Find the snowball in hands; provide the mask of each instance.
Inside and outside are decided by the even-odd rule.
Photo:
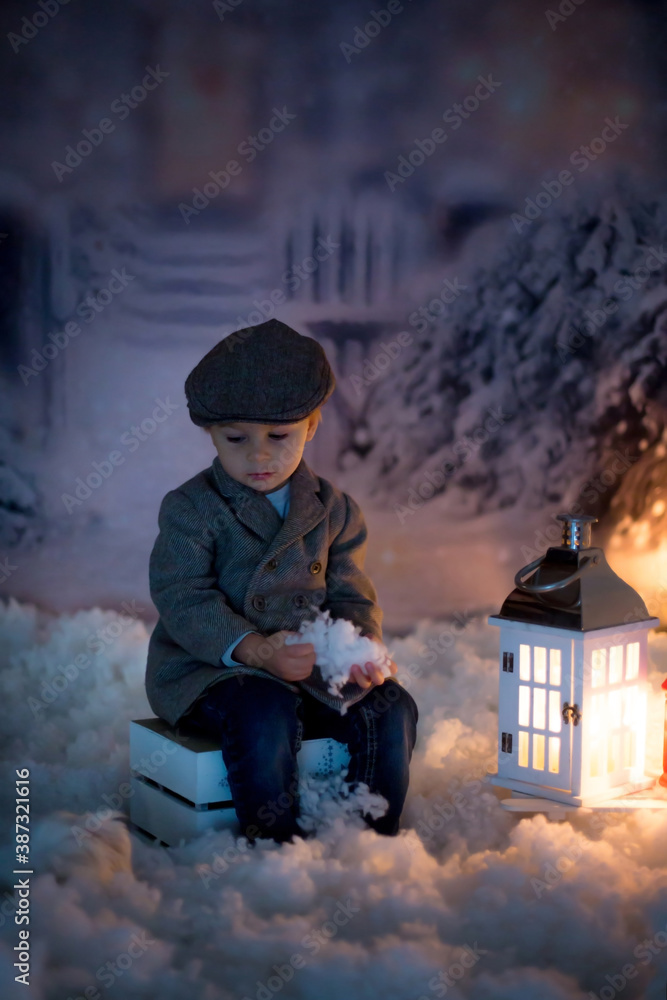
[[[361,629],[350,621],[345,619],[331,619],[330,611],[319,612],[313,621],[303,621],[297,635],[285,637],[285,643],[290,645],[302,642],[312,643],[315,649],[316,663],[320,668],[323,679],[329,683],[328,692],[335,695],[340,694],[340,688],[350,680],[350,671],[353,664],[359,664],[366,675],[365,664],[368,660],[380,667],[384,676],[391,676],[389,666],[391,659],[385,646],[377,641],[361,635]]]

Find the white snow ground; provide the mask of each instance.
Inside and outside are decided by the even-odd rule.
[[[0,606],[0,696],[4,709],[1,794],[5,812],[11,810],[15,767],[29,767],[32,805],[31,980],[29,991],[14,982],[13,851],[6,845],[0,852],[0,990],[4,1000],[121,997],[125,1000],[265,1000],[276,995],[294,1000],[414,1000],[444,996],[469,1000],[587,1000],[590,996],[663,998],[667,976],[667,812],[612,815],[600,828],[584,815],[562,824],[505,814],[484,775],[495,770],[497,670],[497,631],[479,617],[455,638],[443,623],[422,619],[406,638],[386,640],[420,711],[410,788],[398,838],[381,837],[335,803],[312,813],[318,835],[280,846],[267,839],[251,852],[227,830],[170,850],[149,845],[106,809],[128,778],[128,721],[150,715],[143,687],[148,632],[144,624],[98,608],[52,618],[14,600]],[[650,764],[659,771],[664,697],[658,690],[667,669],[667,635],[651,637],[652,723],[650,730]],[[445,651],[430,667],[422,644],[441,635]],[[64,671],[81,652],[90,655],[89,666]]]

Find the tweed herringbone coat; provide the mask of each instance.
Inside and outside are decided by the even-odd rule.
[[[374,586],[363,570],[367,540],[366,522],[357,503],[347,494],[310,470],[303,457],[290,479],[290,505],[284,522],[267,497],[227,475],[216,455],[212,465],[164,496],[158,515],[159,532],[149,560],[150,594],[160,616],[149,641],[146,677],[147,698],[155,714],[175,726],[209,686],[241,674],[262,675],[297,692],[302,688],[340,712],[342,706],[354,704],[370,691],[349,680],[338,696],[329,694],[317,664],[307,679],[292,684],[263,670],[245,665],[225,666],[220,658],[228,647],[250,629],[268,636],[283,629],[297,630],[303,619],[312,618],[311,604],[330,611],[333,618],[347,618],[373,637],[382,640],[382,616]]]

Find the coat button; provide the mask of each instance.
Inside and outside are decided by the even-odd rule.
[[[315,560],[310,567],[310,571],[312,574],[316,574],[320,572],[322,568],[321,562]]]
[[[252,599],[252,604],[255,609],[259,611],[264,611],[266,607],[266,600],[264,596],[260,595],[255,595]]]
[[[265,568],[266,569],[272,571],[276,569],[278,564],[276,559],[272,558],[266,563]]]
[[[302,594],[296,594],[293,600],[295,606],[299,608],[303,608],[307,606],[309,602],[307,597]]]

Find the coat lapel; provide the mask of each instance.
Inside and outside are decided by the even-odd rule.
[[[215,483],[221,495],[227,499],[235,515],[245,526],[267,542],[274,542],[264,555],[268,559],[296,539],[304,535],[324,518],[327,509],[319,498],[319,486],[318,479],[309,468],[303,457],[290,478],[290,500],[288,512],[284,522],[265,495],[234,479],[226,473],[217,455],[211,464]]]

